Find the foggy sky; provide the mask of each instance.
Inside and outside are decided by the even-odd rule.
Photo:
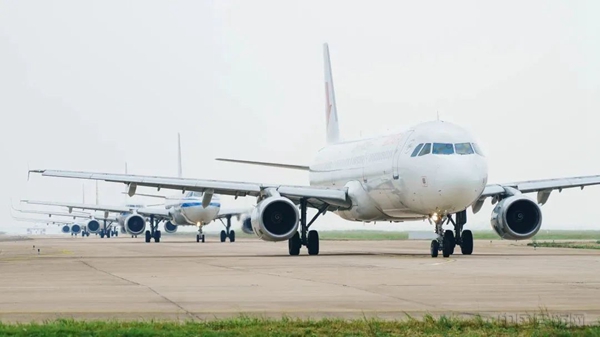
[[[130,173],[175,176],[177,172],[176,132],[182,134],[184,177],[293,184],[308,184],[307,173],[216,162],[214,157],[230,157],[307,165],[325,141],[324,93],[322,43],[329,42],[342,138],[348,139],[401,130],[437,117],[463,126],[477,137],[489,160],[489,183],[497,183],[531,179],[600,174],[598,115],[600,111],[600,3],[596,1],[514,1],[492,2],[470,1],[355,1],[14,1],[0,0],[0,40],[1,182],[0,230],[9,231],[28,225],[11,220],[10,199],[16,207],[20,198],[81,202],[84,183],[87,202],[94,202],[94,182],[34,176],[27,182],[27,167],[121,173],[127,161]],[[600,186],[553,192],[543,209],[544,229],[567,228],[600,228],[595,216],[596,200],[600,200]],[[434,230],[428,223],[420,222],[389,226],[353,224],[329,214],[316,222],[315,228],[416,228]],[[117,204],[124,202],[123,185],[100,182],[100,203]],[[489,200],[477,215],[469,214],[469,227],[488,229],[491,206]],[[233,200],[224,196],[224,206],[252,205],[254,198]],[[151,203],[157,199],[137,199]]]

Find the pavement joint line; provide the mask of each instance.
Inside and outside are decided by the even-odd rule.
[[[98,268],[86,262],[87,261],[80,260],[80,262],[92,269],[97,271],[125,281],[131,284],[147,288],[148,289],[164,300],[170,303],[178,308],[184,312],[190,317],[194,319],[199,319],[199,318],[183,307],[174,301],[163,295],[151,287],[125,278],[111,273],[107,271]]]

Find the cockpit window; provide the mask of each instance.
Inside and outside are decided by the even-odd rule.
[[[415,147],[415,148],[411,155],[411,157],[415,157],[419,152],[423,146],[423,143],[419,144]]]
[[[453,144],[449,143],[434,143],[433,145],[433,149],[432,153],[435,154],[449,155],[454,154],[454,148]]]
[[[455,145],[454,143],[455,149],[457,154],[462,155],[464,155],[473,154],[474,152],[473,148],[470,143],[456,143]]]
[[[419,156],[423,156],[429,154],[431,151],[431,143],[426,143],[422,148],[422,149],[419,154]]]
[[[472,143],[475,153],[476,153],[481,156],[485,156],[484,155],[477,143]]]

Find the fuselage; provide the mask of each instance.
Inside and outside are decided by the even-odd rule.
[[[169,210],[175,225],[194,225],[194,226],[207,224],[215,220],[219,212],[221,204],[219,195],[213,195],[209,204],[206,208],[202,206],[203,194],[200,192],[187,192],[185,195],[168,197],[166,200],[165,207]]]
[[[309,179],[311,186],[334,187],[347,187],[349,194],[353,201],[353,209],[336,212],[343,218],[356,221],[397,221],[417,219],[437,215],[442,216],[464,210],[479,198],[487,183],[488,172],[486,160],[473,137],[465,130],[456,125],[447,122],[435,121],[420,124],[402,133],[362,140],[338,143],[325,147],[319,151],[310,169]]]

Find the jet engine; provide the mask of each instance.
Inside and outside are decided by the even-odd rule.
[[[178,228],[178,226],[174,224],[170,221],[167,221],[164,225],[164,231],[167,233],[171,234],[176,232]]]
[[[137,214],[131,214],[125,218],[124,222],[124,226],[129,234],[134,235],[141,235],[139,234],[145,233],[144,232],[146,228],[146,220],[141,216]]]
[[[81,231],[81,226],[77,224],[73,224],[71,227],[71,232],[76,235],[80,233]]]
[[[288,240],[297,232],[299,224],[299,213],[298,209],[291,200],[280,196],[271,196],[261,201],[254,209],[251,216],[251,222],[254,233],[260,238],[266,241],[281,241]]]
[[[492,227],[497,234],[504,239],[517,240],[523,240],[531,238],[538,232],[541,227],[542,221],[542,215],[540,207],[532,200],[522,195],[515,195],[501,200],[495,207],[492,212],[491,223]]]
[[[92,219],[87,222],[87,228],[90,233],[99,233],[101,228],[100,222],[99,221],[95,219]]]
[[[70,233],[71,231],[71,229],[69,225],[63,225],[61,229],[62,233]]]
[[[242,223],[242,231],[247,234],[253,234],[252,224],[251,219],[250,217],[246,218],[245,218]]]

